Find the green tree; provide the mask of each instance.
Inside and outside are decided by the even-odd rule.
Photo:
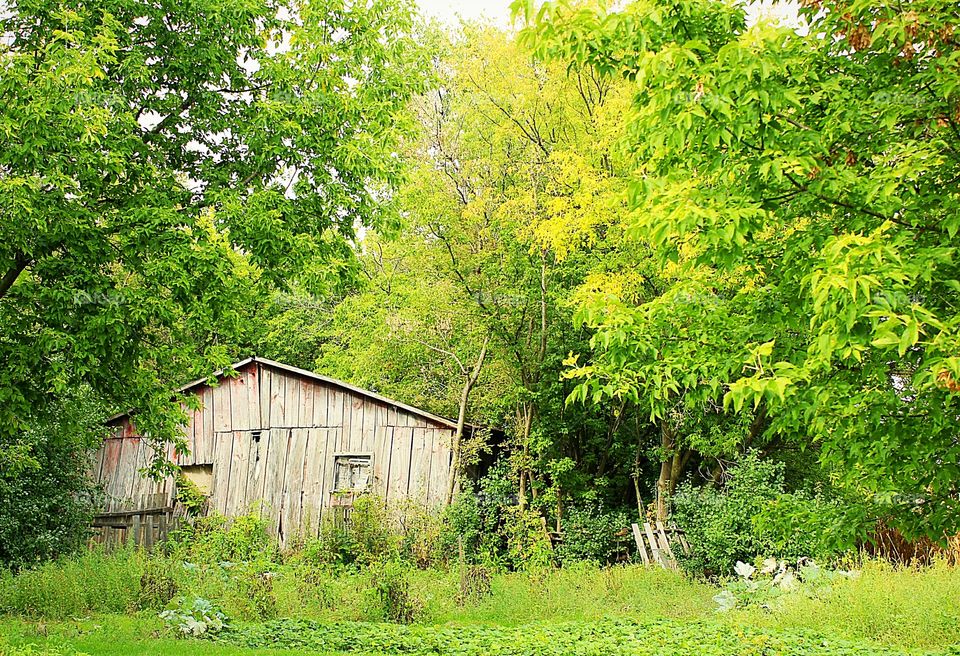
[[[627,233],[694,277],[705,266],[711,275],[736,277],[740,282],[721,332],[732,344],[720,353],[741,365],[719,370],[712,346],[691,355],[698,384],[715,380],[723,386],[725,406],[734,412],[764,407],[775,434],[818,444],[823,460],[840,471],[848,488],[862,493],[906,530],[941,537],[958,529],[960,450],[956,420],[960,377],[957,246],[960,133],[958,118],[956,8],[950,3],[930,1],[911,3],[808,0],[800,8],[800,31],[762,21],[749,25],[742,7],[711,1],[637,2],[611,12],[548,2],[527,34],[543,55],[594,67],[599,73],[636,81],[637,89],[627,133],[636,161]],[[598,374],[601,381],[621,379],[636,371],[633,393],[650,395],[658,382],[645,376],[652,355],[626,339],[602,359],[611,367]],[[533,19],[532,2],[515,3]]]
[[[186,5],[115,0],[96,3],[27,1],[10,6],[0,21],[4,39],[0,49],[0,311],[0,432],[14,434],[30,429],[45,405],[86,383],[112,407],[137,407],[139,429],[158,440],[175,438],[179,404],[168,398],[170,382],[230,362],[255,284],[283,284],[289,278],[315,279],[348,257],[356,225],[376,223],[402,170],[396,146],[410,125],[405,109],[410,96],[422,84],[423,57],[414,37],[410,4],[388,0],[360,3],[318,0],[282,6],[268,1],[203,1]]]

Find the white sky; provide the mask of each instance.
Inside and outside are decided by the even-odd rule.
[[[493,20],[496,24],[506,26],[510,23],[510,11],[509,7],[511,0],[416,0],[425,15],[437,18],[446,23],[455,25],[461,17],[465,19],[475,19],[485,17]]]
[[[468,19],[489,18],[498,26],[506,27],[510,25],[510,0],[417,0],[417,3],[426,16],[434,17],[450,25],[456,25],[460,18]],[[797,18],[797,0],[748,0],[748,22],[762,16],[775,20],[796,29],[799,25]]]

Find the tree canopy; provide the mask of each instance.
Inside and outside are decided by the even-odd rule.
[[[956,13],[949,3],[802,2],[802,30],[760,21],[748,24],[743,8],[718,2],[635,2],[615,11],[547,2],[524,37],[544,56],[592,67],[601,74],[631,81],[636,89],[626,134],[634,161],[629,190],[632,211],[623,221],[631,241],[654,249],[661,263],[698,287],[692,296],[661,295],[647,303],[625,306],[615,294],[585,318],[596,329],[594,361],[574,372],[585,379],[579,394],[635,398],[653,405],[670,390],[687,392],[706,386],[728,413],[766,411],[771,433],[813,443],[850,488],[863,492],[872,512],[893,516],[903,528],[936,536],[957,530],[960,451],[957,428],[958,327],[957,212],[958,123]],[[664,332],[656,325],[680,314],[672,335],[690,348],[662,344]],[[534,20],[532,3],[516,3]]]
[[[415,38],[411,6],[394,0],[357,3],[329,0],[284,4],[258,0],[177,4],[119,0],[95,3],[27,1],[4,11],[0,98],[0,356],[5,364],[0,377],[0,431],[25,431],[42,408],[73,387],[88,384],[114,409],[137,408],[140,430],[158,439],[175,439],[179,405],[168,397],[171,383],[228,363],[244,332],[244,308],[255,301],[260,287],[335,275],[349,258],[356,228],[388,219],[390,194],[403,166],[395,153],[410,124],[407,100],[424,84],[424,55]]]

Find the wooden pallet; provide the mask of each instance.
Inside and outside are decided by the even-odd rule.
[[[677,564],[674,547],[678,547],[686,556],[691,552],[683,531],[674,526],[665,526],[662,522],[658,521],[653,523],[644,522],[642,526],[634,522],[631,527],[635,543],[642,562],[646,565],[656,564],[666,569],[677,569]]]

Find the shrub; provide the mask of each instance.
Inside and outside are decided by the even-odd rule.
[[[611,562],[620,549],[617,532],[630,525],[629,515],[622,511],[606,511],[600,506],[586,506],[584,507],[568,507],[565,511],[563,525],[563,542],[557,547],[557,557],[563,565],[579,561],[588,560],[602,564]]]
[[[785,493],[783,481],[783,463],[760,459],[756,453],[748,453],[731,471],[723,489],[708,487],[697,488],[687,484],[681,487],[673,501],[673,519],[686,533],[693,554],[680,557],[680,563],[686,570],[709,575],[723,575],[731,573],[737,561],[751,561],[758,557],[770,556],[788,560],[796,560],[802,557],[828,557],[813,525],[804,532],[785,533],[769,530],[771,523],[760,524],[757,520],[773,503]]]
[[[515,569],[546,567],[552,564],[554,555],[550,541],[544,529],[542,516],[536,511],[518,506],[513,506],[504,509],[503,525],[502,529],[507,541],[507,554],[511,566]]]
[[[397,510],[401,526],[401,535],[400,550],[402,557],[419,569],[425,569],[446,564],[452,554],[456,554],[456,543],[449,544],[449,531],[444,528],[445,517],[427,508],[411,502],[403,503]]]
[[[488,596],[492,593],[492,572],[487,566],[462,563],[459,581],[459,588],[456,601],[459,606],[463,606],[469,603],[475,603]]]
[[[92,516],[98,504],[98,492],[89,475],[89,454],[103,437],[102,410],[86,390],[73,391],[73,398],[56,403],[44,416],[32,419],[33,427],[26,432],[4,433],[0,438],[0,565],[16,570],[73,553],[82,547],[89,535]]]
[[[805,595],[809,597],[816,597],[831,592],[834,585],[842,581],[858,578],[859,573],[837,569],[833,570],[822,568],[812,561],[801,561],[795,566],[773,558],[767,558],[757,567],[740,561],[735,566],[736,577],[727,582],[723,591],[713,597],[718,606],[718,611],[727,612],[736,607],[742,608],[756,606],[771,610],[788,595]]]
[[[253,562],[274,563],[279,562],[279,549],[275,540],[269,536],[264,520],[254,513],[227,519],[219,514],[196,519],[192,526],[188,526],[172,537],[168,548],[173,555],[188,561],[209,564],[215,564],[223,562]]]
[[[384,500],[372,495],[363,495],[355,500],[347,526],[347,530],[350,540],[350,557],[360,564],[370,564],[395,551],[397,547],[397,537],[390,527],[390,519]]]
[[[374,610],[379,619],[391,622],[406,624],[413,623],[424,607],[422,601],[410,591],[409,581],[403,566],[399,561],[388,561],[371,568],[371,588],[375,596],[374,603]]]
[[[464,555],[469,562],[479,560],[483,545],[482,540],[484,533],[482,523],[480,503],[471,482],[464,481],[459,492],[452,503],[445,509],[443,517],[440,540],[446,550],[450,552],[458,551],[462,543]]]
[[[274,575],[271,571],[262,573],[251,573],[241,579],[243,590],[250,601],[254,616],[257,620],[265,620],[277,618],[277,602],[274,592],[273,580]]]
[[[164,607],[178,594],[178,585],[174,573],[175,564],[164,558],[155,557],[147,560],[140,581],[140,588],[137,603],[139,609],[160,609]]]

